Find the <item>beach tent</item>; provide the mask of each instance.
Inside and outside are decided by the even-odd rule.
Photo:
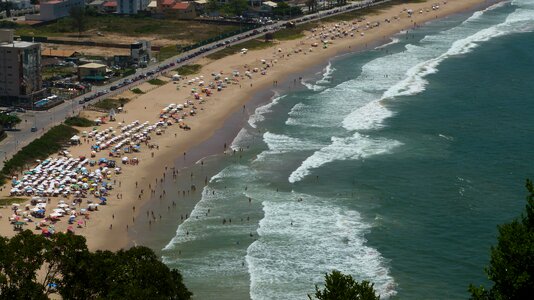
[[[70,140],[71,144],[75,145],[80,143],[80,137],[76,135],[75,135],[71,137]]]

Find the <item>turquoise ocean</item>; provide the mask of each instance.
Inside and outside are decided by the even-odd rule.
[[[499,3],[479,11],[452,16],[394,36],[389,43],[368,51],[343,55],[333,59],[318,73],[310,73],[290,89],[280,90],[254,110],[232,144],[233,154],[211,156],[202,161],[213,170],[189,219],[170,229],[161,253],[164,263],[181,270],[188,286],[195,294],[195,299],[305,299],[324,278],[325,273],[335,269],[373,283],[384,299],[466,299],[468,284],[488,284],[483,269],[488,264],[490,246],[496,242],[497,225],[510,220],[524,210],[525,178],[534,177],[534,0],[513,0]]]

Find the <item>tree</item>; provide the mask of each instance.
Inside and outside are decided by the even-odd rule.
[[[227,13],[239,16],[241,15],[248,10],[248,4],[247,0],[230,0],[227,4],[223,6],[223,10]]]
[[[212,12],[217,11],[221,8],[221,5],[219,1],[217,0],[208,0],[208,1],[206,5],[206,9],[208,12]]]
[[[302,14],[302,9],[301,11],[300,7],[295,6],[291,6],[288,4],[284,2],[279,2],[277,6],[272,11],[275,16],[287,16],[285,17],[293,16],[297,16]]]
[[[85,31],[87,26],[88,20],[85,9],[84,7],[76,6],[70,9],[69,13],[71,21],[71,24],[74,30],[78,32],[79,36],[81,36],[81,33]]]
[[[316,285],[315,299],[308,295],[309,300],[317,299],[320,300],[378,300],[381,298],[374,292],[374,285],[367,281],[363,281],[360,283],[353,279],[352,275],[346,275],[336,270],[331,273],[325,275],[325,286],[323,290],[320,290]]]
[[[25,231],[10,239],[0,237],[0,299],[47,299],[44,293],[44,286],[36,282],[36,273],[44,263],[44,258],[43,251],[47,244],[47,240],[40,236],[35,235],[29,231]]]
[[[308,6],[308,11],[315,12],[317,11],[318,7],[318,0],[307,0],[306,3],[307,8]]]
[[[5,0],[2,2],[0,2],[0,12],[5,11],[7,17],[11,17],[11,11],[14,7],[14,6],[13,2]]]
[[[0,114],[0,126],[1,126],[7,129],[12,129],[13,127],[21,122],[21,120],[18,116],[14,115],[4,114]]]
[[[121,250],[117,252],[103,251],[91,252],[87,249],[85,237],[72,234],[56,234],[48,239],[27,230],[10,239],[0,237],[0,299],[48,299],[48,295],[52,292],[51,285],[55,286],[54,292],[59,293],[63,299],[167,299],[171,300],[190,299],[191,294],[182,282],[182,277],[177,270],[171,270],[159,260],[151,249],[144,247],[134,247],[128,250]],[[44,277],[40,283],[36,275],[38,270],[44,270]]]
[[[485,270],[489,279],[493,282],[493,286],[487,291],[483,286],[477,287],[470,285],[469,290],[471,294],[471,299],[481,300],[500,299],[530,299],[534,293],[534,188],[531,180],[526,180],[526,187],[528,192],[525,212],[520,217],[515,219],[510,223],[504,224],[498,227],[499,232],[497,246],[491,248],[490,266]]]

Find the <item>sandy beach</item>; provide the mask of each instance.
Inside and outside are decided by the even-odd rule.
[[[194,116],[188,116],[183,120],[192,130],[183,130],[177,124],[167,127],[161,135],[151,134],[150,143],[156,146],[153,150],[143,146],[140,152],[133,154],[140,160],[138,165],[122,165],[122,174],[112,176],[111,181],[115,181],[115,186],[108,198],[108,204],[91,214],[84,227],[76,229],[76,233],[86,236],[90,250],[103,249],[115,250],[130,245],[129,231],[133,225],[143,222],[150,226],[143,215],[149,213],[140,209],[148,202],[160,198],[163,192],[157,188],[164,181],[173,180],[173,173],[178,171],[175,161],[183,157],[188,163],[194,163],[187,151],[209,139],[222,126],[229,116],[241,110],[245,111],[247,103],[258,90],[284,88],[276,85],[280,82],[298,83],[302,71],[343,53],[370,49],[379,44],[388,42],[391,36],[433,20],[495,2],[484,0],[449,0],[445,1],[429,1],[413,4],[396,5],[366,17],[365,21],[355,22],[323,23],[313,31],[308,31],[302,39],[278,42],[268,49],[249,51],[245,54],[236,54],[214,61],[204,58],[197,62],[203,66],[199,73],[174,82],[170,78],[172,74],[159,78],[168,82],[159,87],[145,83],[137,87],[147,93],[135,96],[127,92],[132,99],[125,107],[125,112],[117,114],[116,121],[101,125],[99,130],[117,126],[117,122],[130,123],[138,119],[141,123],[148,121],[152,124],[160,120],[160,111],[172,103],[192,102],[196,108]],[[197,83],[201,80],[208,82],[213,81],[213,73],[224,77],[233,78],[222,91],[215,91],[209,96],[202,94],[203,101],[196,100],[192,92],[192,88],[200,89]],[[15,233],[7,218],[11,215],[10,207],[0,209],[0,235],[11,236]],[[70,152],[73,157],[90,156],[92,140],[82,140],[82,144],[71,147]],[[219,148],[209,150],[215,153],[221,153],[227,149],[231,140],[222,143]],[[68,225],[64,217],[56,226],[56,230],[65,231]],[[61,198],[52,197],[49,206],[54,207]],[[7,185],[0,194],[2,198],[10,195]],[[108,150],[97,153],[96,159],[107,156]],[[188,85],[192,77],[204,77]],[[326,38],[329,42],[325,48],[322,43]],[[411,18],[406,10],[414,10]],[[33,230],[35,225],[31,224],[26,227]],[[440,9],[432,9],[438,3]],[[153,217],[153,222],[157,222],[157,217]],[[80,131],[89,130],[81,127]]]

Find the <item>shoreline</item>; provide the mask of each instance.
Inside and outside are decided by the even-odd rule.
[[[120,199],[113,198],[109,205],[91,217],[90,225],[81,232],[87,239],[88,247],[92,250],[100,249],[115,250],[132,245],[135,241],[131,235],[137,226],[142,226],[139,221],[147,206],[155,204],[157,196],[146,198],[146,194],[139,198],[139,190],[148,186],[155,179],[155,185],[159,187],[159,197],[164,192],[157,180],[168,175],[166,180],[172,176],[172,168],[183,170],[196,164],[195,157],[203,159],[202,152],[211,155],[224,152],[223,146],[217,150],[212,148],[216,142],[230,144],[236,136],[226,135],[221,138],[217,133],[225,128],[235,115],[240,113],[241,106],[246,107],[255,96],[272,90],[272,81],[279,80],[284,84],[291,83],[292,78],[318,66],[322,66],[328,61],[345,54],[374,49],[377,45],[387,43],[393,35],[413,27],[414,22],[421,26],[430,21],[451,15],[466,12],[490,5],[499,1],[477,0],[449,0],[447,4],[442,6],[439,10],[423,14],[416,13],[420,9],[427,8],[436,1],[431,1],[394,5],[375,14],[365,16],[371,21],[382,20],[397,14],[405,7],[413,8],[415,12],[412,18],[403,17],[394,23],[381,25],[376,29],[368,29],[365,36],[336,40],[325,50],[317,49],[306,58],[306,53],[295,54],[292,50],[305,46],[304,42],[309,42],[309,36],[295,40],[283,41],[267,49],[251,51],[247,55],[235,54],[213,62],[202,58],[203,66],[200,73],[205,75],[222,70],[234,69],[243,70],[243,64],[258,65],[260,59],[270,57],[279,59],[268,72],[267,76],[243,80],[246,88],[232,86],[206,99],[205,111],[201,111],[187,123],[193,128],[190,132],[178,131],[177,126],[167,129],[170,133],[154,139],[161,148],[157,154],[157,159],[150,159],[149,151],[139,154],[141,165],[136,167],[125,167],[125,175],[118,175],[119,185],[116,189],[116,193],[124,194]],[[168,83],[137,98],[125,107],[128,111],[124,117],[133,120],[146,117],[146,112],[155,117],[162,107],[162,103],[180,102],[189,94],[186,88],[177,92],[174,84]],[[11,226],[5,225],[0,227],[0,233],[9,237]],[[82,153],[84,145],[73,147],[72,153]],[[196,156],[184,154],[181,160],[182,153],[199,150]],[[240,122],[245,122],[253,111],[249,111]],[[283,48],[285,52],[280,55],[275,48]],[[116,119],[121,120],[123,115],[119,114]],[[113,223],[113,231],[107,228]],[[142,186],[136,188],[138,181]],[[192,208],[197,203],[190,203]],[[3,209],[2,214],[7,215]]]
[[[180,163],[180,159],[175,159],[175,166],[180,166],[180,171],[188,171],[196,166],[201,160],[204,161],[210,158],[225,155],[223,151],[209,151],[210,145],[217,144],[222,139],[218,136],[219,132],[224,134],[226,143],[230,145],[244,126],[235,124],[228,124],[236,121],[231,120],[243,114],[238,111],[233,111],[220,128],[211,136],[197,145],[188,150],[200,150],[205,152],[206,156],[195,156],[199,159],[185,163]],[[366,46],[362,45],[340,51],[332,57],[328,57],[299,71],[305,74],[314,76],[303,76],[302,79],[308,79],[319,76],[325,71],[326,66],[333,61],[341,58],[346,55],[350,55],[366,51],[372,51],[388,44],[393,41],[393,37],[409,29],[404,29],[383,38],[375,40]],[[291,76],[295,73],[287,73],[283,79],[282,89],[275,90],[271,87],[258,88],[249,101],[246,102],[248,114],[243,117],[240,123],[245,124],[250,116],[253,115],[256,108],[268,104],[277,96],[291,91]],[[128,244],[128,247],[137,245],[140,239],[142,245],[149,245],[155,252],[159,254],[164,246],[175,236],[169,236],[165,241],[142,238],[144,235],[137,231],[135,234],[130,234],[131,239]],[[441,17],[439,19],[445,18],[452,15],[472,12],[491,5],[500,1],[483,0],[473,6],[466,9],[454,12]],[[196,205],[202,198],[202,189],[199,193],[193,194],[188,198],[195,203],[185,203],[178,206],[178,210],[183,209],[182,214],[190,214]],[[183,223],[185,219],[180,220],[177,218],[174,220],[164,220],[162,224],[155,224],[152,229],[157,231],[170,225],[173,227],[172,232],[175,232],[177,227]],[[143,211],[148,210],[153,210],[161,205],[157,205],[156,201],[147,201],[143,206]],[[208,180],[222,169],[220,168],[208,176]],[[302,88],[307,88],[299,81],[297,89]],[[423,26],[427,23],[436,20],[431,19],[419,26]],[[171,217],[178,217],[178,214],[170,214]],[[232,131],[234,134],[228,135],[228,130]],[[146,230],[142,232],[146,234],[151,230]],[[136,225],[132,228],[141,227],[145,227]],[[260,98],[267,96],[266,100]],[[271,97],[266,95],[271,93]]]

